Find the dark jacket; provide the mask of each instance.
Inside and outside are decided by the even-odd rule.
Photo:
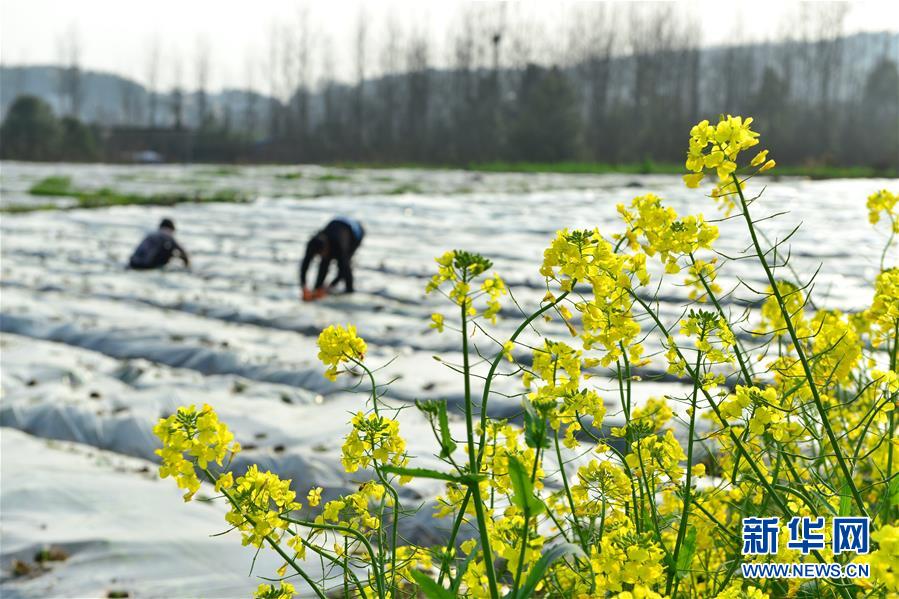
[[[171,260],[172,256],[176,255],[183,260],[186,265],[190,262],[186,251],[180,245],[171,234],[163,230],[159,230],[146,236],[136,249],[130,258],[129,265],[132,269],[143,270],[160,268],[164,266]]]
[[[343,280],[347,292],[353,292],[353,276],[351,264],[351,258],[360,245],[364,236],[364,230],[358,222],[353,219],[342,217],[333,220],[312,238],[307,245],[305,254],[299,268],[299,276],[301,288],[306,288],[307,272],[313,258],[317,255],[321,257],[318,274],[315,285],[315,289],[323,289],[332,259],[337,262],[338,271],[336,276],[329,286],[332,287]]]

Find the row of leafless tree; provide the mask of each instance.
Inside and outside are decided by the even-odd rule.
[[[339,77],[334,41],[317,28],[308,10],[300,10],[295,23],[273,25],[263,61],[247,61],[245,91],[211,96],[209,86],[212,61],[208,44],[198,42],[193,60],[191,93],[186,93],[180,58],[164,65],[158,41],[147,50],[144,100],[137,99],[135,88],[123,83],[121,100],[123,120],[146,125],[222,129],[245,137],[255,157],[272,160],[334,160],[454,163],[511,160],[673,161],[682,156],[686,129],[695,121],[722,113],[753,114],[782,161],[898,165],[899,161],[899,34],[845,35],[846,3],[804,3],[795,17],[764,41],[742,38],[743,21],[735,18],[730,43],[705,48],[700,21],[677,3],[595,3],[568,6],[565,16],[551,27],[516,14],[505,3],[467,4],[445,40],[392,15],[376,28],[368,15],[358,15],[344,68],[351,76]],[[79,111],[78,45],[72,33],[60,42],[60,95],[73,115]],[[164,91],[159,83],[164,68],[174,86]]]

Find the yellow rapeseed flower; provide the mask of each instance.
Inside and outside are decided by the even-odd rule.
[[[897,213],[897,202],[899,202],[899,194],[884,189],[876,192],[868,197],[867,202],[867,207],[869,215],[869,222],[876,225],[880,220],[882,212],[890,220],[893,232],[899,234],[899,213]]]
[[[711,125],[708,120],[703,120],[691,129],[688,150],[685,165],[690,174],[684,176],[684,183],[691,188],[697,188],[706,171],[713,171],[718,175],[719,183],[712,196],[720,201],[728,213],[736,206],[731,195],[736,192],[730,176],[738,169],[738,157],[741,152],[758,144],[758,133],[751,129],[753,118],[727,115],[715,125]],[[772,159],[766,162],[768,151],[764,150],[756,155],[750,162],[750,166],[759,167],[759,173],[774,167],[775,163]]]
[[[380,464],[390,463],[397,466],[404,466],[406,462],[405,452],[406,444],[399,432],[399,421],[374,414],[366,415],[359,411],[352,419],[352,429],[345,439],[342,449],[342,462],[346,471],[352,473],[371,464],[372,460],[377,460]]]
[[[346,362],[363,360],[367,347],[365,341],[357,335],[355,326],[349,325],[345,327],[332,325],[322,331],[318,339],[318,345],[319,349],[318,358],[323,364],[329,367],[325,373],[325,377],[332,381],[336,380],[339,365]]]
[[[245,474],[237,479],[231,493],[234,502],[226,516],[226,521],[241,531],[243,544],[261,548],[267,536],[279,541],[290,523],[280,517],[288,512],[300,509],[302,505],[295,501],[296,493],[290,489],[291,480],[281,480],[278,475],[269,471],[260,472],[257,465],[252,464]]]
[[[163,459],[159,470],[160,478],[174,477],[179,488],[187,490],[183,498],[188,502],[200,488],[200,480],[197,475],[196,466],[205,471],[211,461],[221,466],[228,453],[236,453],[240,448],[239,444],[233,442],[234,437],[225,424],[220,422],[217,415],[211,406],[206,405],[199,411],[193,405],[186,407],[179,407],[175,414],[159,420],[153,430],[164,446],[154,452]],[[217,490],[222,487],[217,483]]]
[[[321,500],[322,491],[323,491],[322,487],[315,487],[310,490],[307,495],[307,502],[310,507],[315,507],[319,505]]]
[[[295,592],[294,586],[289,583],[281,581],[278,588],[270,584],[260,584],[254,596],[254,599],[293,599]]]

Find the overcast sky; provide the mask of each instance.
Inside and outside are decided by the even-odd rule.
[[[186,85],[190,86],[198,45],[208,45],[211,60],[210,87],[245,87],[249,70],[256,71],[254,86],[262,86],[261,70],[265,65],[272,29],[295,24],[304,6],[321,39],[331,38],[336,74],[345,80],[351,77],[354,33],[360,12],[364,14],[373,44],[378,45],[389,19],[393,19],[404,29],[414,28],[427,33],[433,42],[432,63],[446,64],[445,42],[467,3],[449,0],[386,0],[382,1],[326,0],[303,2],[288,0],[0,0],[0,57],[5,65],[57,63],[60,56],[60,40],[74,31],[79,39],[81,67],[124,74],[143,83],[146,79],[148,50],[156,39],[162,49],[161,85],[170,85],[178,56]],[[679,12],[694,17],[702,30],[702,44],[722,44],[737,39],[765,39],[794,24],[802,12],[797,3],[786,0],[757,0],[738,2],[715,0],[687,0],[677,3]],[[899,3],[895,0],[860,0],[849,2],[845,31],[899,31]],[[549,1],[508,4],[504,11],[550,31],[550,39],[563,38],[562,15],[581,8],[572,3]]]

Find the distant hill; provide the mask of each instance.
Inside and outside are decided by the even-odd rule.
[[[143,85],[123,76],[109,73],[86,70],[81,73],[81,85],[83,93],[79,117],[83,120],[108,125],[149,125],[150,93]],[[35,95],[45,100],[60,114],[62,107],[60,85],[62,69],[56,66],[1,66],[0,71],[0,110],[4,116],[9,106],[16,96],[23,94]],[[899,63],[899,33],[861,33],[843,38],[844,57],[854,71],[868,71],[881,56],[892,56]],[[239,120],[246,112],[248,105],[252,105],[260,129],[268,122],[271,100],[267,95],[236,89],[228,89],[208,95],[208,105],[217,118]],[[813,42],[780,42],[772,44],[754,44],[737,48],[744,50],[748,48],[772,53],[793,51],[800,53],[813,46]],[[155,124],[162,127],[173,123],[171,90],[157,95]],[[188,127],[197,125],[197,93],[185,93],[183,120]],[[731,48],[725,47],[712,47],[701,50],[700,63],[716,65]],[[322,112],[322,93],[312,93],[310,99],[310,108],[313,118]],[[429,69],[433,82],[450,82],[452,71]],[[366,96],[382,81],[403,77],[389,74],[386,78],[367,81]],[[635,59],[625,56],[617,60],[621,70],[626,70]],[[850,95],[856,91],[851,88],[853,84],[848,81],[838,95]],[[350,87],[338,84],[337,88],[346,92]]]
[[[80,119],[107,125],[150,125],[151,94],[143,85],[125,77],[116,74],[87,70],[80,73],[80,86],[82,90]],[[50,104],[56,113],[62,113],[64,108],[61,91],[63,69],[56,66],[5,66],[0,69],[0,109],[5,116],[9,106],[17,96],[25,94],[38,96]],[[219,117],[242,114],[250,100],[254,101],[262,123],[266,117],[270,99],[263,95],[242,90],[224,90],[207,96],[210,110]],[[172,95],[167,92],[157,95],[155,124],[159,126],[172,125]],[[188,127],[197,125],[197,93],[187,93],[184,97],[184,122]]]
[[[382,163],[469,164],[500,162],[548,163],[570,161],[610,164],[682,161],[684,131],[698,120],[722,113],[751,115],[765,125],[766,142],[776,147],[779,164],[802,166],[864,166],[882,169],[899,167],[899,33],[864,33],[824,40],[791,40],[703,48],[676,41],[645,39],[628,54],[606,51],[595,41],[585,42],[576,55],[557,56],[558,64],[540,65],[523,62],[516,68],[490,69],[489,62],[456,60],[457,68],[438,68],[428,61],[427,49],[413,44],[403,50],[409,70],[366,80],[362,86],[331,81],[307,93],[297,90],[288,102],[247,90],[227,89],[204,96],[195,92],[151,94],[143,85],[120,75],[84,70],[77,79],[79,120],[95,124],[102,155],[112,160],[134,151],[152,150],[171,159],[221,161],[378,162]],[[59,116],[70,114],[72,82],[65,69],[55,66],[0,67],[0,109],[5,116],[15,98],[25,93],[44,99]],[[206,122],[200,118],[204,97]],[[170,149],[173,138],[180,149]]]

